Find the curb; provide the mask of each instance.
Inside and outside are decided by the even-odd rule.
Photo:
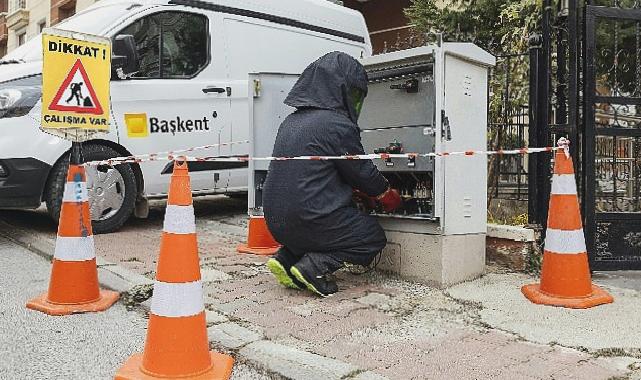
[[[258,326],[240,321],[230,321],[223,310],[206,310],[208,330],[210,345],[232,353],[240,360],[279,378],[298,380],[322,379],[327,380],[386,380],[387,378],[370,371],[362,370],[352,364],[316,354],[266,339]],[[121,299],[128,305],[137,305],[149,312],[154,282],[146,277],[97,256],[97,262],[99,281],[102,286],[121,293]],[[0,220],[0,236],[48,260],[52,260],[55,244],[49,239],[41,238],[24,229]]]
[[[128,270],[118,265],[97,257],[97,264],[99,280],[101,285],[111,290],[121,293],[121,297],[127,305],[143,302],[151,297],[153,289],[153,281],[143,276]],[[55,246],[49,239],[44,239],[33,235],[23,229],[0,220],[0,235],[14,243],[21,246],[50,261],[52,260]]]
[[[287,379],[302,380],[320,379],[327,380],[389,380],[383,376],[370,371],[363,370],[352,364],[313,353],[267,339],[258,328],[248,323],[238,323],[229,321],[223,317],[219,322],[210,323],[208,310],[208,334],[210,345],[226,352],[232,352],[237,359],[241,359],[245,362],[268,373]],[[220,318],[221,314],[213,311],[213,318]]]

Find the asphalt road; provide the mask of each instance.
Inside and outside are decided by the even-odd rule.
[[[145,338],[146,321],[141,313],[127,311],[123,304],[117,304],[106,312],[62,317],[51,317],[44,314],[26,309],[25,304],[29,299],[47,290],[48,284],[50,265],[46,260],[26,250],[0,238],[0,287],[2,295],[0,304],[0,379],[106,379],[113,378],[114,371],[130,354],[141,349]]]
[[[112,379],[117,368],[133,353],[141,350],[144,344],[147,321],[142,310],[128,310],[120,302],[105,312],[61,317],[51,317],[44,314],[26,309],[25,304],[29,299],[47,290],[50,271],[50,263],[39,256],[0,237],[0,379]],[[232,379],[266,379],[270,378],[242,364],[236,364]]]

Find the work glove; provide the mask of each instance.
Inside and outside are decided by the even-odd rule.
[[[382,207],[385,212],[392,212],[396,210],[401,206],[402,200],[399,193],[396,189],[389,187],[384,193],[376,197],[376,200],[380,203]]]
[[[363,205],[367,211],[370,211],[376,209],[376,199],[367,195],[367,194],[359,190],[355,189],[353,189],[353,197],[354,202],[359,203]]]

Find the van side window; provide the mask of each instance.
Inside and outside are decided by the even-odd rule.
[[[120,32],[119,34],[130,35],[134,37],[139,58],[140,71],[133,76],[136,78],[160,78],[160,67],[159,69],[160,55],[159,45],[160,43],[160,25],[158,25],[156,14],[138,20]]]
[[[140,64],[140,70],[133,78],[158,78],[175,79],[192,77],[202,70],[209,62],[209,42],[208,19],[202,15],[183,12],[161,12],[140,19],[121,31],[119,35],[132,35],[136,43]]]

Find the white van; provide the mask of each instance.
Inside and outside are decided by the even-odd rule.
[[[371,46],[365,21],[360,13],[324,0],[160,0],[141,1],[103,0],[55,27],[61,29],[106,36],[113,40],[113,65],[128,77],[123,80],[112,74],[111,97],[112,121],[110,132],[84,144],[84,159],[90,160],[166,151],[217,143],[249,140],[248,75],[257,72],[300,73],[310,63],[325,53],[338,50],[359,58],[371,55]],[[42,58],[41,38],[35,38],[0,60],[0,208],[38,208],[44,201],[51,215],[57,220],[66,172],[70,143],[44,133],[39,130]],[[133,214],[139,217],[146,217],[147,199],[166,197],[171,168],[166,161],[88,169],[88,183],[94,231],[100,233],[115,231]],[[194,163],[190,168],[194,195],[247,193],[247,168],[213,163]],[[249,142],[198,152],[200,156],[249,154]],[[264,120],[275,124],[280,120]]]

